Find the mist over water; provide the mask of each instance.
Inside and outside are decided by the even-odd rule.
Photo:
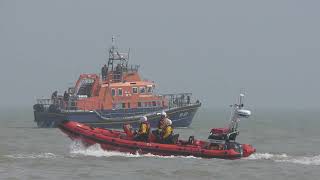
[[[255,110],[252,117],[246,120],[241,120],[238,142],[251,144],[257,148],[257,153],[247,158],[236,160],[206,159],[191,157],[178,157],[172,156],[164,157],[148,154],[144,155],[105,151],[96,145],[86,148],[79,142],[74,142],[57,129],[38,129],[33,121],[33,115],[29,108],[23,109],[1,110],[0,117],[0,171],[2,178],[31,179],[126,179],[148,179],[152,178],[159,179],[210,179],[214,178],[223,179],[311,179],[318,179],[320,174],[318,170],[320,165],[320,141],[318,129],[320,125],[317,112],[312,110],[299,111],[293,110]],[[210,128],[217,127],[224,127],[228,122],[231,109],[208,109],[204,108],[199,110],[190,128],[178,129],[174,130],[183,138],[193,135],[200,139],[206,139]]]
[[[223,107],[233,102],[239,91],[244,89],[248,94],[248,102],[256,107],[287,108],[315,108],[320,109],[319,98],[320,87],[319,82],[320,37],[319,12],[320,1],[282,0],[255,1],[249,0],[214,1],[210,0],[196,1],[140,1],[70,1],[66,0],[46,1],[31,0],[27,1],[0,1],[0,81],[5,83],[5,88],[1,88],[2,99],[0,107],[32,106],[36,98],[46,98],[55,90],[63,93],[69,86],[73,86],[81,73],[99,73],[103,64],[107,63],[106,49],[110,47],[112,34],[116,36],[117,45],[124,49],[130,48],[130,63],[141,65],[141,73],[144,78],[155,81],[160,93],[192,92],[206,107]]]

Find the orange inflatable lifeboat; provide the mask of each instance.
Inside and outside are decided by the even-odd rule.
[[[79,140],[88,146],[99,143],[102,149],[107,150],[125,152],[136,154],[136,153],[143,154],[150,154],[166,156],[191,156],[207,158],[212,158],[235,159],[249,156],[257,150],[248,144],[240,144],[235,141],[236,137],[239,133],[237,130],[238,126],[239,118],[250,116],[251,112],[243,109],[243,105],[241,102],[239,105],[235,104],[234,109],[229,127],[225,128],[216,128],[212,129],[208,138],[208,141],[197,140],[191,135],[188,140],[178,140],[178,134],[174,135],[174,139],[172,144],[164,144],[157,142],[153,134],[149,132],[149,137],[146,142],[134,140],[134,134],[130,125],[126,124],[123,127],[124,131],[96,128],[88,125],[73,121],[63,121],[58,127],[73,140]]]
[[[99,128],[95,128],[84,124],[72,121],[65,121],[58,126],[58,127],[73,140],[78,140],[82,141],[85,145],[89,146],[98,143],[102,149],[107,150],[115,151],[126,152],[134,154],[138,153],[141,154],[150,154],[166,156],[191,156],[207,158],[212,158],[235,159],[243,157],[247,157],[256,151],[251,145],[245,144],[241,144],[234,142],[229,142],[224,144],[218,143],[212,143],[204,141],[192,139],[194,138],[191,135],[188,141],[181,140],[177,140],[175,144],[163,144],[155,142],[152,134],[150,132],[150,141],[146,142],[139,141],[135,141],[132,136],[128,135],[125,131],[112,130]]]

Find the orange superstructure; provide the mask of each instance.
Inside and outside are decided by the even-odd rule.
[[[101,77],[95,74],[81,74],[75,86],[75,93],[79,98],[76,104],[77,109],[87,110],[106,109],[124,109],[148,107],[155,107],[164,108],[169,105],[164,97],[153,93],[155,87],[155,83],[147,80],[142,80],[138,72],[139,66],[137,65],[128,65],[128,61],[129,53],[120,53],[114,45],[109,51],[109,56],[108,65],[106,65],[102,68]]]

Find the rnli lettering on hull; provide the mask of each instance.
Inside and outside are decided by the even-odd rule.
[[[183,112],[179,114],[179,118],[183,118],[188,116],[189,114],[189,112]]]

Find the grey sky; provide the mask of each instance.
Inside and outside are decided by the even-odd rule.
[[[250,1],[239,0],[229,1],[76,1],[63,0],[59,1],[26,1],[0,0],[0,63],[1,96],[0,107],[11,106],[32,106],[36,98],[48,96],[56,89],[62,91],[73,84],[81,73],[99,72],[101,67],[106,61],[106,49],[111,44],[111,35],[117,35],[117,43],[124,48],[131,48],[131,63],[140,64],[143,77],[156,81],[160,92],[166,93],[190,91],[203,102],[203,107],[224,107],[232,103],[241,89],[245,89],[247,93],[247,103],[257,108],[269,107],[282,108],[319,108],[320,90],[319,78],[320,56],[320,10],[320,1],[269,0],[265,1],[254,0]]]

